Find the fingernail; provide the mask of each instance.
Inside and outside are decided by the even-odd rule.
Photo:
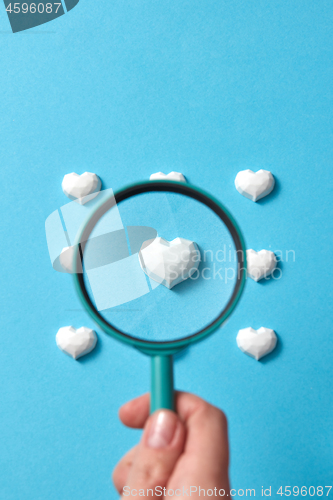
[[[170,411],[160,410],[152,415],[152,420],[149,427],[149,433],[146,442],[148,447],[156,449],[163,448],[167,446],[171,443],[174,436],[177,424],[178,418],[176,414]]]

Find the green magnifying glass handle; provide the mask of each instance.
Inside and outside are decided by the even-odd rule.
[[[173,359],[172,355],[155,355],[151,357],[151,407],[150,409],[151,413],[159,409],[168,409],[174,411],[175,407],[174,402],[174,392],[173,369]]]

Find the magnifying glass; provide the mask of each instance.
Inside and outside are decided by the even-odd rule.
[[[74,260],[74,281],[79,296],[87,312],[105,333],[137,349],[151,357],[151,412],[162,408],[174,410],[173,355],[190,345],[205,338],[219,328],[232,312],[241,296],[244,287],[246,268],[246,250],[242,235],[233,217],[220,202],[200,189],[182,182],[164,181],[150,181],[130,185],[110,196],[95,208],[83,226],[76,240]],[[173,258],[179,263],[185,257],[181,254],[184,249],[195,248],[197,256],[192,269],[171,288],[163,271],[167,262],[149,269],[150,263],[155,260]],[[106,236],[99,236],[98,228],[110,220],[115,228],[115,221],[120,221],[123,229],[111,232]]]

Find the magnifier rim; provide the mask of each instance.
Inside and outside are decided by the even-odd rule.
[[[202,203],[210,208],[222,221],[227,227],[233,239],[237,253],[237,280],[232,295],[224,309],[210,324],[195,333],[183,338],[169,341],[154,341],[139,339],[122,331],[106,321],[93,304],[86,289],[82,272],[73,274],[75,287],[82,302],[87,312],[104,331],[104,332],[117,339],[147,352],[157,352],[176,351],[202,339],[211,334],[225,322],[232,312],[239,300],[245,284],[246,266],[246,246],[240,229],[232,214],[216,198],[203,190],[188,183],[164,180],[159,181],[147,181],[131,184],[111,195],[97,206],[82,225],[75,242],[74,261],[75,272],[80,267],[80,242],[87,241],[95,225],[107,211],[120,202],[137,195],[149,192],[172,192],[185,195]],[[102,210],[114,199],[116,203],[111,205],[107,210]],[[96,219],[90,230],[89,225]]]

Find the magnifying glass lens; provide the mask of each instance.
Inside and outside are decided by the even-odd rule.
[[[91,301],[99,313],[109,324],[136,339],[153,342],[169,342],[192,336],[212,323],[230,304],[239,276],[237,254],[233,237],[225,223],[205,204],[187,196],[173,192],[146,192],[127,198],[106,211],[90,235],[88,240],[81,243],[83,257],[84,285]],[[112,230],[99,232],[98,228],[109,226]]]

